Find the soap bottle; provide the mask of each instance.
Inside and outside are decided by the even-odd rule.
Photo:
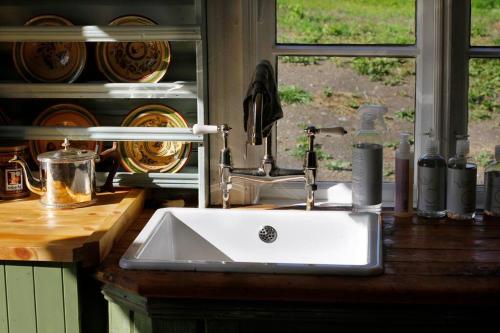
[[[353,210],[356,212],[380,212],[382,204],[383,155],[383,148],[381,132],[375,128],[375,123],[378,119],[385,130],[385,125],[383,116],[387,111],[386,106],[376,105],[361,105],[358,111],[361,119],[360,128],[355,132],[353,143],[352,182],[352,192]]]
[[[400,133],[400,142],[399,147],[396,152],[395,165],[395,206],[394,210],[395,216],[411,216],[413,212],[413,160],[410,148],[409,135],[408,133]]]
[[[469,152],[469,140],[465,138],[459,138],[456,144],[456,156],[450,158],[448,162],[447,177],[447,214],[449,218],[459,220],[473,219],[475,216],[477,169],[476,164],[467,161],[467,156]]]
[[[438,153],[438,148],[437,141],[433,138],[429,137],[425,144],[423,154],[419,159],[417,165],[417,215],[428,218],[441,218],[446,216],[446,159]]]
[[[495,161],[487,166],[485,170],[484,176],[485,182],[485,201],[484,214],[490,216],[500,216],[500,144],[495,147]]]

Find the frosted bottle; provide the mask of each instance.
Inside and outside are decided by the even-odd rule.
[[[362,105],[358,110],[361,120],[359,128],[354,135],[353,144],[352,175],[352,192],[353,210],[357,212],[380,212],[382,204],[383,155],[383,146],[381,132],[375,128],[375,122],[378,120],[385,129],[385,124],[382,116],[387,112],[387,107],[379,105]]]

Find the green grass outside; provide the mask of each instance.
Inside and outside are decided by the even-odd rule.
[[[277,0],[278,12],[278,43],[326,44],[339,43],[369,44],[376,43],[415,44],[415,0]],[[490,120],[494,113],[500,112],[498,91],[500,91],[500,59],[470,59],[469,100],[469,116],[472,121]],[[356,58],[352,59],[320,57],[315,56],[305,57],[285,56],[280,58],[283,62],[299,63],[307,66],[317,64],[323,61],[334,61],[340,66],[348,66],[359,74],[366,76],[373,81],[381,81],[387,85],[395,86],[404,84],[407,77],[414,76],[413,60],[388,58]],[[472,45],[500,45],[500,0],[472,0],[471,41]],[[286,103],[306,103],[311,101],[307,91],[298,91],[286,88],[281,92]]]
[[[277,0],[277,43],[314,44],[415,44],[415,0]],[[338,66],[347,67],[373,81],[379,81],[391,86],[403,85],[414,79],[415,64],[413,59],[380,58],[350,58],[307,56],[281,56],[280,61],[299,64],[312,67],[325,61],[332,61]],[[474,122],[488,121],[494,118],[500,111],[500,59],[471,59],[469,65],[469,92],[468,97],[469,119]],[[492,46],[500,46],[500,0],[471,0],[471,45]],[[313,101],[312,93],[294,86],[280,87],[280,96],[285,104],[303,103],[307,104]],[[316,148],[319,154],[319,159],[325,161],[327,169],[336,171],[349,170],[351,166],[348,161],[335,160],[317,144]],[[307,136],[301,135],[296,141],[296,145],[289,153],[297,159],[302,159],[307,149]],[[414,110],[397,110],[395,117],[406,121],[414,122]],[[475,161],[483,167],[492,159],[491,153],[483,151],[474,156]],[[326,87],[322,93],[327,98],[333,95],[332,87]],[[398,141],[385,143],[387,148],[397,148]],[[387,170],[384,176],[388,177],[393,174],[394,170]]]
[[[333,1],[321,0],[277,0],[278,28],[278,43],[291,43],[348,44],[353,43],[360,44],[367,43],[371,44],[376,43],[414,44],[415,40],[414,18],[415,4],[414,0],[337,0]]]
[[[471,17],[471,45],[477,45],[500,46],[500,1],[496,0],[472,0]]]

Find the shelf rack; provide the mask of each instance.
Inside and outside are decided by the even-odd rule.
[[[81,83],[63,84],[23,83],[0,83],[0,98],[40,98],[47,99],[66,98],[70,99],[87,98],[144,98],[142,99],[153,98],[158,99],[160,98],[197,99],[197,89],[196,82],[176,81],[177,82],[155,83]]]
[[[200,26],[196,25],[174,26],[98,26],[91,25],[87,26],[4,26],[0,27],[0,42],[48,42],[52,41],[75,42],[107,42],[130,41],[155,41],[159,40],[180,41],[199,41],[202,39]]]
[[[152,41],[162,40],[175,41],[190,41],[195,43],[196,55],[196,82],[183,81],[154,83],[78,83],[74,84],[0,83],[0,98],[39,99],[119,99],[127,98],[134,99],[196,99],[196,123],[205,124],[206,114],[205,102],[206,97],[205,42],[205,24],[202,12],[203,1],[197,0],[195,6],[198,25],[164,26],[65,26],[61,27],[19,26],[0,26],[0,42],[39,42],[50,41],[83,42]],[[174,189],[198,189],[199,207],[205,207],[208,202],[208,175],[207,139],[202,136],[194,135],[191,128],[167,128],[107,126],[83,128],[76,127],[0,126],[0,138],[31,140],[68,138],[74,140],[117,141],[182,141],[196,143],[192,152],[197,154],[197,167],[185,167],[180,173],[137,173],[119,172],[114,179],[114,185],[121,186],[155,187]],[[98,173],[97,178],[103,180],[106,174]]]

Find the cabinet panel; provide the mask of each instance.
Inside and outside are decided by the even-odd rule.
[[[62,274],[60,264],[54,263],[55,264],[38,265],[33,268],[34,278],[37,332],[40,333],[65,333],[64,304]]]
[[[6,276],[6,288],[9,324],[9,332],[37,333],[36,328],[36,312],[34,286],[33,269],[32,265],[18,264],[9,264],[5,266]]]

